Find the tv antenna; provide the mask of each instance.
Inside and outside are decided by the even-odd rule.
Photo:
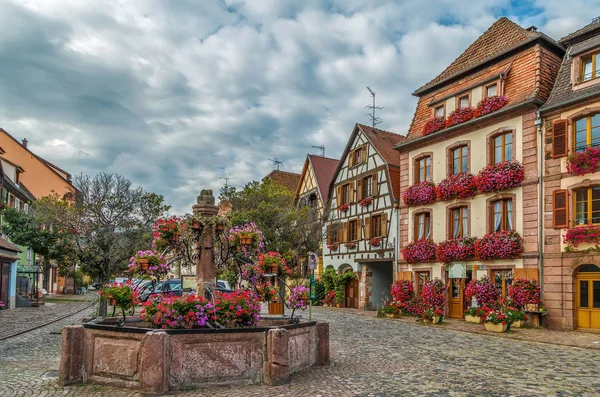
[[[325,157],[325,146],[323,145],[317,146],[313,145],[312,148],[316,148],[321,150],[321,157]]]
[[[272,158],[274,159],[267,159],[275,164],[273,165],[276,166],[278,171],[280,170],[280,165],[283,165],[283,162],[278,160],[277,158]]]
[[[367,85],[367,88],[369,91],[372,97],[372,105],[368,105],[364,108],[372,110],[370,111],[372,112],[367,114],[370,118],[372,123],[372,127],[374,131],[376,125],[380,124],[383,120],[380,118],[376,116],[376,110],[380,110],[384,108],[382,107],[376,106],[376,93],[371,89]]]
[[[225,180],[225,188],[227,189],[229,186],[228,182],[229,180],[233,180],[237,178],[229,177],[222,177],[218,179],[223,180]]]

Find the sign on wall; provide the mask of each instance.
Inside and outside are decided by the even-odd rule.
[[[196,287],[196,276],[194,275],[183,275],[181,276],[182,282],[182,290],[186,289],[190,289],[194,291]]]
[[[450,264],[449,269],[449,278],[466,278],[466,262],[458,262]]]

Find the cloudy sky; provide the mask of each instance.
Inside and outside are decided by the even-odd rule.
[[[284,171],[300,172],[306,153],[319,153],[312,145],[325,145],[327,157],[339,157],[355,122],[369,123],[364,108],[371,101],[366,86],[376,90],[384,129],[405,134],[417,101],[410,94],[441,71],[500,16],[507,16],[524,27],[533,26],[556,39],[589,23],[600,11],[600,0],[479,1],[469,0],[171,0],[0,0],[0,126],[18,139],[27,138],[33,151],[72,173],[118,172],[151,191],[163,194],[176,212],[187,212],[201,188],[219,189],[225,176],[236,178],[229,183],[239,185],[264,176],[273,168],[270,158],[282,159]]]

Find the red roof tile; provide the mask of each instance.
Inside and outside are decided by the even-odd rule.
[[[313,168],[318,188],[321,194],[322,199],[324,203],[327,203],[328,199],[329,186],[335,175],[335,173],[339,160],[330,158],[313,155],[308,155],[308,158]]]
[[[368,138],[375,147],[379,153],[389,165],[399,166],[400,160],[399,153],[392,148],[401,142],[405,139],[405,136],[391,132],[375,128],[360,124],[357,124],[358,126]]]
[[[290,192],[295,193],[298,185],[300,181],[301,176],[300,174],[283,171],[278,170],[274,170],[263,178],[263,182],[266,179],[271,179],[271,181],[287,188]]]

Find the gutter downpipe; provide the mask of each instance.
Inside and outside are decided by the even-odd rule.
[[[543,138],[542,131],[543,119],[540,114],[539,109],[535,112],[537,117],[534,123],[537,125],[538,133],[538,268],[540,291],[543,297],[543,236],[544,214],[544,201],[543,178]]]

